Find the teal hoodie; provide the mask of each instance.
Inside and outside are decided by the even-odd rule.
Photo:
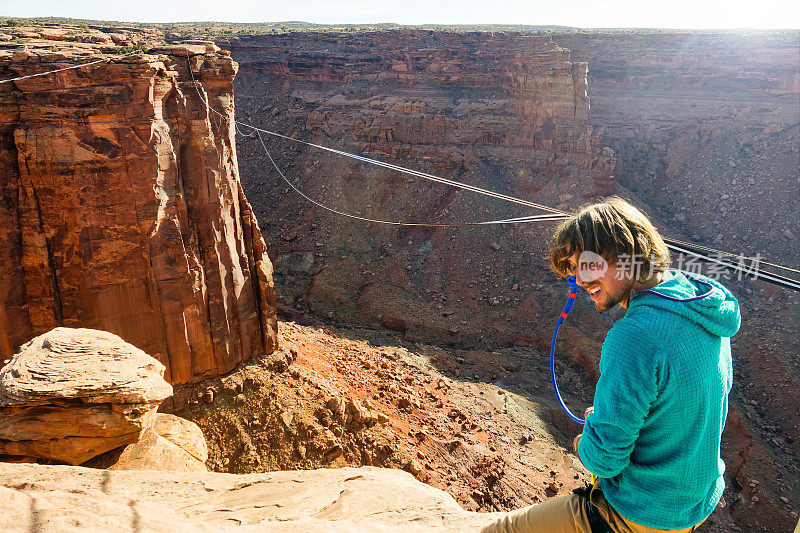
[[[724,286],[706,277],[681,273],[673,270],[672,277],[652,289],[660,295],[644,291],[632,295],[626,314],[609,331],[603,345],[600,366],[601,375],[596,388],[593,413],[588,416],[578,448],[579,455],[586,468],[598,477],[600,486],[607,500],[624,517],[644,526],[667,529],[691,527],[704,519],[713,511],[724,490],[724,463],[720,457],[720,442],[728,408],[727,397],[732,385],[730,338],[739,330],[740,316],[737,300]]]

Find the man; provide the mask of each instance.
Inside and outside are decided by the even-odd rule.
[[[550,247],[550,264],[560,276],[576,275],[576,282],[588,292],[598,310],[607,310],[618,304],[628,311],[609,331],[603,344],[593,408],[588,409],[583,433],[575,439],[574,448],[585,467],[599,479],[591,488],[512,512],[482,529],[484,533],[501,532],[690,532],[707,518],[720,500],[724,486],[724,464],[720,457],[720,441],[727,412],[727,397],[733,381],[729,338],[737,332],[740,322],[738,302],[724,286],[705,277],[669,270],[669,253],[663,239],[645,215],[624,200],[615,197],[582,209],[558,226]]]

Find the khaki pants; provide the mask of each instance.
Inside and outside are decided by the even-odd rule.
[[[585,499],[575,494],[571,494],[510,512],[484,527],[480,533],[591,533]],[[642,526],[627,519],[614,510],[604,497],[598,486],[593,486],[589,498],[615,533],[690,533],[698,526],[682,529],[659,529]]]

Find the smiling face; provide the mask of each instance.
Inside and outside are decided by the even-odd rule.
[[[582,208],[559,224],[550,242],[549,257],[551,267],[558,274],[564,277],[575,274],[585,261],[587,267],[577,274],[579,284],[589,291],[599,310],[609,309],[618,303],[626,307],[631,289],[642,290],[652,284],[657,284],[670,264],[669,251],[662,237],[643,213],[621,198],[613,197]],[[626,269],[628,277],[618,276],[619,268]],[[616,264],[608,264],[605,258],[612,258]]]
[[[576,283],[587,291],[599,311],[606,311],[618,304],[627,309],[628,300],[634,287],[635,281],[628,272],[619,271],[615,262],[609,262],[604,270],[593,270],[593,274],[589,275],[586,269],[579,268],[579,256],[576,252],[568,259],[572,272],[576,279]]]

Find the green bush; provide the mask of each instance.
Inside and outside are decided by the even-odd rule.
[[[113,54],[124,55],[136,53],[147,53],[148,47],[144,45],[135,45],[137,46],[122,47],[114,49]]]

